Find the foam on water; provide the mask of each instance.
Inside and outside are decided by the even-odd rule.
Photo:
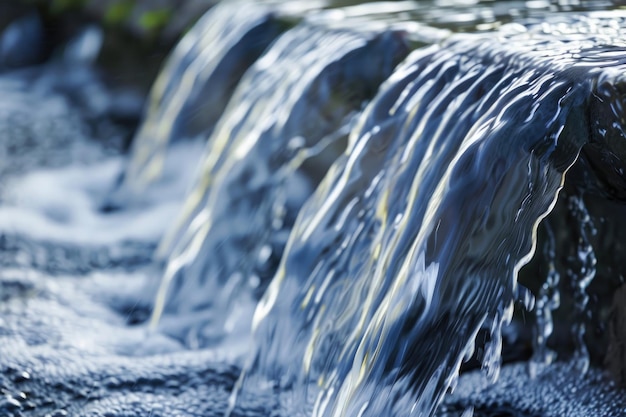
[[[199,148],[198,143],[177,145],[170,153],[171,166],[164,170],[163,180],[132,206],[122,211],[106,213],[101,210],[102,205],[111,190],[116,186],[116,182],[124,167],[125,159],[121,157],[111,157],[103,162],[81,166],[77,164],[63,168],[35,171],[8,183],[3,197],[3,204],[0,208],[0,231],[10,234],[18,234],[32,239],[88,245],[108,245],[127,240],[158,242],[173,217],[180,211],[181,201],[193,170],[179,170],[186,160],[194,157]]]

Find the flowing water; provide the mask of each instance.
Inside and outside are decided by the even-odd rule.
[[[221,115],[233,90],[246,70],[282,30],[280,22],[272,18],[271,9],[251,4],[242,9],[221,5],[208,12],[183,39],[172,52],[161,74],[155,82],[147,107],[147,116],[133,143],[133,159],[128,165],[125,182],[130,190],[140,190],[162,172],[167,146],[171,141],[191,138],[208,134]]]
[[[164,237],[158,251],[169,256],[157,301],[155,319],[165,310],[166,317],[172,312],[180,329],[181,312],[202,310],[210,316],[202,323],[204,336],[197,335],[195,339],[218,338],[222,332],[241,334],[227,327],[250,328],[251,311],[245,312],[254,302],[248,293],[262,294],[274,273],[298,211],[332,161],[330,155],[341,152],[353,116],[406,54],[407,48],[400,33],[389,32],[379,33],[304,25],[300,25],[280,38],[247,73],[233,96],[234,106],[227,108],[223,118],[208,142],[199,177],[184,206],[182,216],[173,230]],[[215,299],[207,301],[204,292],[215,294]],[[220,324],[214,326],[207,325],[212,320]],[[319,49],[324,47],[324,54],[320,56]],[[247,317],[236,319],[233,314]]]
[[[3,181],[0,210],[2,269],[0,273],[0,411],[9,416],[159,416],[489,416],[626,415],[626,395],[602,371],[596,352],[603,344],[589,342],[590,331],[610,313],[594,299],[614,288],[620,265],[606,260],[600,237],[615,222],[612,251],[621,248],[618,218],[596,216],[598,203],[623,211],[624,103],[626,15],[611,3],[572,4],[541,2],[435,2],[349,4],[223,2],[207,13],[175,48],[155,83],[129,153],[123,149],[125,130],[116,116],[120,109],[134,109],[135,98],[102,82],[92,66],[100,32],[90,27],[48,65],[0,74]],[[560,342],[559,328],[566,327],[568,344]]]

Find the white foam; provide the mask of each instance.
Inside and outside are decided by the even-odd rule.
[[[195,169],[180,162],[197,154],[198,144],[180,144],[172,149],[172,162],[162,180],[130,204],[117,211],[104,212],[100,209],[115,187],[126,159],[119,157],[112,157],[94,165],[78,165],[57,169],[42,169],[28,174],[9,183],[3,196],[3,203],[0,207],[0,231],[48,241],[96,245],[109,244],[125,241],[147,241],[156,243],[178,212],[191,174]]]

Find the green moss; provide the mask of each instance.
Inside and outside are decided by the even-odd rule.
[[[59,13],[65,11],[69,9],[75,9],[82,8],[88,0],[52,0],[50,7],[51,12],[55,13]]]
[[[172,11],[169,9],[157,9],[146,12],[140,17],[139,22],[141,27],[148,31],[157,31],[165,27],[170,20],[172,16]]]
[[[122,0],[117,2],[110,6],[106,13],[104,17],[104,22],[108,24],[118,24],[123,22],[127,20],[130,16],[135,6],[135,0]]]

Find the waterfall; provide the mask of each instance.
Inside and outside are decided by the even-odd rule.
[[[0,169],[10,177],[0,194],[0,414],[133,417],[137,415],[346,417],[542,415],[624,415],[625,393],[602,374],[602,362],[623,365],[623,309],[617,308],[625,290],[619,257],[625,249],[622,217],[625,198],[626,12],[571,12],[569,5],[529,2],[521,10],[509,11],[511,2],[392,2],[355,4],[223,1],[207,13],[178,43],[155,83],[129,154],[125,155],[111,109],[124,99],[110,93],[92,70],[102,36],[92,28],[67,48],[66,65],[0,73],[0,129],[7,138],[0,151],[10,161]],[[609,339],[590,345],[594,321],[610,321]],[[115,134],[105,139],[90,134],[98,117]],[[0,64],[25,61],[14,47],[0,53]],[[531,261],[543,265],[527,284],[521,277]],[[516,344],[528,351],[508,359],[501,353]],[[80,154],[82,166],[71,165],[73,154]],[[542,14],[553,7],[569,13]]]
[[[171,141],[207,135],[220,117],[231,94],[246,70],[281,32],[284,25],[273,17],[269,8],[250,3],[242,7],[224,2],[209,11],[176,46],[154,84],[149,98],[144,122],[133,143],[132,159],[125,175],[125,185],[132,191],[138,192],[162,175],[168,147]]]
[[[172,312],[179,329],[181,312],[203,314],[204,319],[187,335],[201,345],[217,340],[225,333],[241,334],[243,328],[249,328],[252,311],[244,312],[265,289],[274,272],[297,212],[334,159],[345,147],[345,138],[353,117],[407,52],[406,40],[401,32],[332,27],[319,23],[301,25],[285,33],[251,68],[242,80],[214,133],[209,139],[197,182],[187,200],[180,218],[161,243],[159,253],[168,257],[155,312],[156,319],[163,310],[166,318]],[[216,296],[207,301],[206,293]]]
[[[241,408],[262,398],[286,415],[347,416],[432,415],[447,390],[453,386],[463,359],[472,354],[475,335],[483,327],[491,334],[481,361],[493,381],[499,373],[502,325],[510,321],[517,292],[516,274],[534,253],[536,227],[553,207],[567,171],[590,138],[589,102],[599,83],[617,84],[626,60],[623,54],[603,53],[603,35],[580,43],[576,36],[555,38],[539,26],[518,33],[482,36],[457,36],[442,44],[414,52],[385,83],[351,132],[349,150],[334,164],[310,200],[302,207],[277,272],[253,317],[256,345],[235,398]]]

